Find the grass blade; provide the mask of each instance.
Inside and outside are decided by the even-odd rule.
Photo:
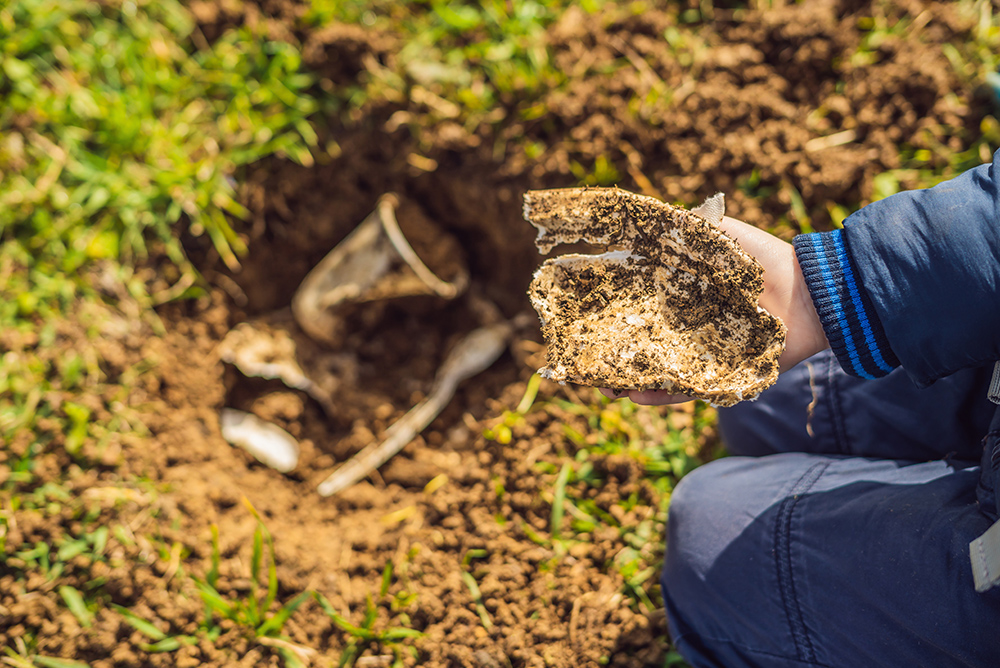
[[[380,635],[382,640],[391,642],[408,638],[415,638],[424,636],[424,633],[415,629],[398,627],[400,628],[392,628]]]
[[[551,533],[553,540],[559,540],[561,533],[561,528],[564,514],[565,490],[571,469],[568,461],[562,466],[555,485],[554,497],[551,514]]]
[[[357,642],[351,641],[342,653],[338,664],[338,668],[346,668],[350,666],[353,666],[359,652]]]
[[[523,415],[527,413],[534,404],[536,398],[541,384],[541,375],[536,373],[532,375],[527,384],[525,392],[515,409],[515,413]]]
[[[193,636],[182,635],[165,638],[156,643],[143,645],[141,647],[144,651],[152,653],[158,653],[175,651],[183,646],[195,644],[199,640]]]
[[[213,587],[206,583],[196,582],[199,593],[202,599],[209,608],[220,614],[225,618],[232,618],[234,610],[234,605],[230,602],[222,598],[220,594]]]
[[[35,668],[35,664],[28,659],[18,653],[10,647],[4,647],[3,649],[7,656],[0,659],[0,662],[14,667],[15,668]]]
[[[481,620],[483,627],[488,630],[492,629],[493,624],[488,612],[483,604],[481,592],[474,578],[470,573],[463,571],[461,577],[469,590],[475,604],[477,612]]]
[[[213,523],[211,526],[211,543],[212,547],[211,556],[211,567],[206,577],[207,585],[213,589],[216,589],[219,575],[219,570],[221,559],[219,545],[219,534],[218,525]]]
[[[150,622],[142,618],[130,610],[122,606],[116,605],[112,605],[125,619],[128,624],[150,638],[155,641],[160,641],[166,638],[166,634],[160,630]]]
[[[390,560],[385,566],[383,571],[380,592],[380,596],[385,597],[390,587],[394,568],[393,562]]]
[[[316,591],[313,596],[323,610],[331,619],[337,627],[354,637],[363,640],[369,640],[374,639],[374,635],[366,629],[361,628],[354,625],[349,622],[345,618],[338,614],[332,605],[326,597]]]
[[[378,610],[370,594],[366,597],[366,611],[362,626],[366,630],[371,632],[377,619],[377,614]]]
[[[284,662],[285,668],[305,668],[305,663],[293,652],[287,649],[282,648],[278,648],[278,652],[281,656]]]
[[[93,538],[93,552],[98,555],[102,555],[106,549],[109,532],[108,528],[105,526],[101,526],[94,531]]]
[[[266,611],[266,604],[262,609],[261,602],[258,598],[258,590],[260,586],[260,569],[263,552],[263,537],[259,527],[254,531],[250,574],[251,592],[244,604],[250,624],[255,627],[260,624]]]
[[[253,543],[251,559],[251,582],[255,585],[259,582],[260,572],[260,568],[263,556],[263,536],[258,525],[253,535]]]
[[[284,624],[302,603],[312,596],[312,591],[304,591],[282,607],[276,614],[259,626],[256,630],[257,636],[266,636],[274,632],[280,632]]]
[[[93,615],[88,609],[81,593],[76,589],[70,586],[63,586],[59,588],[59,593],[70,611],[77,619],[83,627],[89,627],[92,625]]]
[[[53,657],[41,656],[36,656],[33,660],[35,664],[44,668],[91,668],[89,663],[72,660]]]
[[[277,597],[278,587],[278,581],[276,569],[276,561],[273,540],[262,524],[261,527],[265,533],[267,543],[269,560],[268,569],[268,583],[267,596],[260,614],[265,614]]]

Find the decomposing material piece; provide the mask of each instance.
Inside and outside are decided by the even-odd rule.
[[[334,414],[333,403],[330,392],[305,374],[297,359],[297,344],[287,330],[276,327],[269,327],[261,321],[256,323],[242,322],[229,331],[219,346],[219,355],[222,360],[235,366],[246,376],[281,380],[286,386],[304,391],[319,403],[331,418]]]
[[[339,345],[345,325],[341,311],[347,305],[414,295],[436,295],[445,299],[452,299],[463,292],[468,282],[468,273],[460,259],[460,247],[454,239],[413,208],[408,222],[420,236],[426,250],[445,260],[451,274],[443,278],[436,275],[414,249],[418,240],[408,241],[395,214],[401,202],[394,194],[386,194],[379,199],[374,211],[363,221],[314,268],[301,283],[292,300],[292,309],[299,326],[313,339],[335,347]]]
[[[489,368],[504,350],[512,329],[511,323],[503,322],[472,331],[453,348],[438,371],[432,389],[427,397],[386,430],[383,441],[370,444],[355,455],[321,483],[317,491],[323,496],[333,495],[362,479],[387,461],[415,438],[450,402],[460,382]]]
[[[242,448],[266,465],[280,472],[286,473],[291,471],[297,466],[300,450],[298,442],[289,434],[277,426],[263,420],[252,414],[229,408],[223,408],[220,414],[220,425],[223,438],[232,444]]]
[[[583,242],[611,249],[600,255],[570,254],[547,260],[536,272],[529,289],[531,301],[540,318],[548,348],[543,377],[618,390],[660,389],[703,399],[724,407],[755,397],[778,378],[778,358],[784,347],[785,329],[781,321],[757,305],[763,286],[763,268],[716,225],[723,217],[724,203],[720,194],[691,211],[614,187],[531,191],[524,196],[524,218],[539,230],[536,246],[545,254],[558,244]]]

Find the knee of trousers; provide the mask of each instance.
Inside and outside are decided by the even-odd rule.
[[[718,558],[725,550],[732,549],[735,539],[745,534],[747,528],[759,514],[773,505],[780,495],[781,484],[771,485],[769,480],[786,478],[787,472],[781,471],[770,458],[742,457],[727,457],[699,467],[682,479],[671,495],[667,531],[668,566],[682,569],[689,575],[701,580],[712,568],[717,567]],[[786,459],[801,459],[795,455],[782,455]]]
[[[810,466],[809,456],[795,453],[768,458],[728,457],[702,466],[683,478],[671,496],[667,530],[667,548],[661,580],[663,596],[674,638],[681,636],[724,638],[740,627],[742,639],[747,645],[764,648],[775,645],[773,629],[768,629],[765,620],[776,618],[778,585],[774,568],[771,511],[787,490],[786,479],[794,479]]]
[[[671,617],[672,631],[676,634],[686,632],[685,624],[695,624],[699,614],[712,615],[720,592],[716,591],[715,577],[708,577],[719,555],[726,545],[726,537],[730,532],[719,525],[731,522],[735,499],[734,490],[725,488],[733,476],[732,468],[722,463],[730,460],[720,460],[696,469],[682,479],[671,495],[667,529],[667,548],[661,580],[663,596]]]

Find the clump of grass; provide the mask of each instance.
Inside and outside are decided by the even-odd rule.
[[[273,539],[256,510],[247,502],[247,507],[258,522],[253,535],[249,578],[251,591],[244,597],[231,601],[219,593],[218,586],[220,559],[217,527],[212,526],[212,565],[205,578],[195,580],[198,591],[206,607],[205,611],[204,630],[209,638],[216,639],[221,631],[218,620],[228,620],[245,630],[261,644],[273,647],[282,657],[289,668],[304,666],[304,659],[311,651],[293,644],[282,632],[285,624],[295,611],[312,596],[312,592],[304,591],[272,611],[278,595],[278,581]],[[175,649],[179,642],[190,642],[196,639],[177,636],[171,644]]]
[[[57,482],[47,482],[31,491],[5,499],[0,510],[0,547],[6,555],[3,561],[4,574],[13,578],[14,585],[5,595],[18,599],[46,595],[73,616],[81,629],[99,626],[101,611],[109,606],[113,596],[108,589],[109,571],[119,563],[124,553],[137,551],[134,538],[121,512],[129,502],[140,501],[147,505],[148,517],[157,516],[157,506],[148,504],[153,498],[136,488],[103,487],[98,494],[73,496]],[[10,665],[63,666],[88,664],[45,655],[53,649],[53,638],[38,621],[22,614],[9,616],[8,626],[21,624],[21,631],[4,649],[6,656],[1,661]],[[25,531],[25,526],[39,526],[43,519],[46,525],[43,531]]]
[[[554,67],[546,43],[545,30],[572,5],[581,5],[586,11],[596,11],[602,0],[574,3],[563,0],[490,0],[474,3],[458,3],[445,0],[395,2],[388,0],[313,0],[304,20],[317,27],[334,22],[362,25],[366,30],[383,31],[402,43],[386,65],[368,65],[365,79],[350,90],[336,91],[345,102],[350,117],[358,117],[365,105],[385,102],[407,107],[402,118],[423,150],[431,147],[421,141],[422,130],[444,121],[455,122],[471,133],[509,119],[532,120],[545,113],[545,106],[538,104],[546,92],[564,85],[567,75]],[[500,153],[504,148],[498,143],[493,152]]]
[[[595,391],[574,402],[556,398],[536,401],[537,383],[531,383],[516,410],[506,411],[485,431],[486,438],[505,444],[515,438],[529,411],[548,411],[561,423],[567,446],[560,463],[545,461],[535,464],[539,472],[552,476],[551,488],[541,494],[551,505],[548,533],[539,532],[526,522],[520,526],[529,539],[553,551],[556,559],[566,555],[574,545],[591,541],[596,532],[614,529],[624,545],[607,567],[623,576],[623,591],[637,608],[651,611],[660,606],[656,575],[662,558],[663,533],[671,492],[678,481],[697,466],[722,454],[713,431],[715,409],[700,403],[663,411],[639,406],[627,401],[611,402]],[[597,501],[586,491],[600,489],[608,483],[601,461],[611,455],[633,459],[642,472],[636,488],[610,505]]]
[[[364,652],[372,650],[380,653],[375,656],[391,659],[391,667],[396,668],[402,667],[407,656],[413,659],[419,658],[419,654],[415,647],[404,642],[422,637],[423,633],[410,627],[410,618],[407,611],[416,601],[417,595],[412,589],[408,574],[410,562],[416,556],[418,548],[413,547],[397,566],[391,559],[383,569],[377,602],[371,594],[366,597],[365,613],[360,625],[353,624],[340,614],[328,599],[317,591],[314,595],[317,602],[336,627],[346,634],[348,639],[339,659],[338,668],[350,668],[359,664]],[[389,624],[379,619],[379,611],[382,607],[390,613]],[[392,653],[386,656],[385,651]]]
[[[1000,56],[1000,17],[989,0],[963,0],[955,4],[955,12],[971,24],[968,39],[941,44],[941,49],[967,91],[977,91],[993,98],[992,113],[987,112],[976,127],[942,125],[923,129],[916,138],[900,147],[900,168],[887,171],[874,177],[872,200],[882,199],[902,190],[929,187],[991,160],[993,152],[1000,148],[1000,123],[996,117],[1000,109]],[[863,18],[858,26],[867,32],[852,59],[862,64],[877,59],[878,46],[889,38],[906,36],[916,17],[906,17],[899,21],[888,19],[881,11],[874,11],[873,16]],[[958,96],[964,91],[956,91],[948,95],[956,107],[962,104]],[[843,219],[845,211],[836,211],[832,217]],[[956,148],[956,139],[961,148]]]
[[[279,588],[273,538],[255,508],[245,500],[247,507],[257,522],[252,538],[247,591],[230,592],[223,582],[221,553],[217,526],[212,527],[209,568],[203,577],[184,576],[192,585],[205,607],[196,633],[171,634],[130,609],[117,605],[112,606],[130,626],[150,640],[140,646],[147,653],[170,653],[205,640],[217,646],[224,633],[233,628],[252,642],[276,653],[287,668],[300,668],[314,664],[320,649],[297,644],[285,634],[286,625],[305,603],[314,601],[346,638],[344,645],[333,653],[336,665],[347,668],[357,665],[367,650],[377,651],[381,661],[391,651],[392,666],[402,666],[405,658],[418,656],[416,649],[404,642],[423,636],[421,632],[410,627],[410,619],[406,611],[417,600],[407,575],[409,561],[416,555],[416,547],[406,554],[399,567],[390,560],[383,570],[377,595],[368,595],[363,620],[356,625],[339,613],[327,597],[317,591],[305,590],[283,602],[279,602]],[[379,614],[384,609],[390,612],[390,625]]]
[[[620,547],[603,567],[622,578],[621,592],[634,610],[649,614],[662,607],[657,576],[663,560],[664,532],[671,492],[682,477],[701,464],[723,454],[714,430],[715,410],[701,402],[665,409],[642,407],[628,401],[610,401],[597,392],[570,393],[574,400],[537,397],[538,381],[534,377],[516,409],[505,411],[485,430],[484,437],[502,444],[511,443],[526,425],[528,412],[548,412],[561,426],[564,439],[558,461],[538,461],[534,466],[548,481],[539,494],[550,506],[548,532],[536,530],[527,520],[519,526],[527,538],[553,552],[546,568],[599,537],[616,533]],[[608,485],[611,473],[605,464],[610,457],[633,460],[640,473],[627,484],[619,498],[600,498],[600,490]],[[489,629],[491,623],[472,572],[463,569],[462,576],[485,628]],[[682,668],[688,664],[674,649],[666,650],[663,665]],[[470,559],[487,556],[484,550],[469,550],[462,566],[467,567]],[[501,483],[494,481],[498,500],[506,493]]]
[[[83,468],[116,462],[124,433],[146,434],[130,399],[130,384],[151,366],[147,360],[123,369],[109,369],[101,363],[102,345],[116,345],[122,336],[130,336],[150,326],[148,318],[130,320],[124,311],[83,297],[79,286],[70,278],[56,276],[33,291],[29,275],[12,271],[6,283],[0,277],[0,293],[22,289],[17,300],[9,302],[0,297],[0,420],[0,438],[6,446],[0,451],[0,491],[29,491],[45,479],[38,476],[40,458],[55,458],[60,475],[68,477]],[[48,303],[46,295],[55,297],[57,304]],[[53,471],[52,464],[40,470]]]
[[[304,667],[315,650],[295,644],[283,632],[284,626],[300,606],[314,596],[311,591],[304,591],[281,604],[277,602],[279,586],[273,539],[256,510],[247,502],[247,507],[258,522],[253,533],[249,576],[250,590],[244,595],[232,598],[220,592],[219,584],[221,560],[218,529],[212,525],[210,568],[204,578],[193,578],[194,585],[205,607],[198,634],[168,634],[147,620],[123,606],[113,606],[130,626],[149,638],[150,642],[139,647],[149,653],[172,652],[185,646],[196,644],[203,637],[214,643],[222,633],[222,621],[228,621],[241,630],[257,644],[271,648],[280,655],[285,665],[294,668]]]
[[[250,575],[251,590],[245,598],[229,601],[220,594],[217,588],[219,575],[219,553],[217,529],[213,527],[212,550],[212,567],[205,579],[196,582],[201,597],[206,606],[206,627],[210,636],[216,635],[215,619],[227,619],[251,632],[255,638],[277,637],[281,640],[281,630],[294,611],[311,596],[309,591],[301,593],[272,612],[271,608],[277,599],[278,583],[273,541],[268,531],[258,517],[258,525],[254,532],[251,556]],[[264,546],[267,547],[266,576],[261,574],[265,561]]]
[[[403,665],[405,655],[408,651],[415,659],[417,655],[415,648],[403,646],[402,641],[423,636],[420,631],[405,626],[382,628],[378,628],[378,607],[371,596],[367,597],[365,615],[360,625],[355,625],[339,614],[330,602],[322,594],[316,593],[315,599],[337,628],[346,633],[349,638],[346,648],[342,652],[338,664],[338,668],[349,668],[357,665],[362,653],[371,647],[392,652],[392,668],[397,668]],[[386,597],[387,588],[384,584],[380,596]]]
[[[150,241],[157,241],[173,261],[188,268],[173,224],[183,223],[193,235],[208,234],[220,256],[233,268],[245,246],[226,216],[244,217],[244,208],[237,203],[231,178],[239,167],[276,153],[310,165],[310,147],[317,139],[307,119],[318,107],[307,92],[314,79],[301,71],[301,58],[292,46],[267,39],[245,27],[225,33],[215,43],[196,48],[197,30],[188,11],[177,1],[125,0],[119,3],[97,3],[84,0],[19,0],[0,9],[0,39],[4,44],[0,68],[0,238],[18,262],[47,275],[72,274],[95,258],[144,259]]]

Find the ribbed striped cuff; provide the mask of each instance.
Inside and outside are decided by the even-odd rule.
[[[886,375],[900,364],[890,346],[878,317],[864,288],[858,285],[854,266],[848,251],[843,229],[830,232],[805,234],[796,237],[793,242],[800,266],[826,335],[843,369],[851,375],[871,379]]]

